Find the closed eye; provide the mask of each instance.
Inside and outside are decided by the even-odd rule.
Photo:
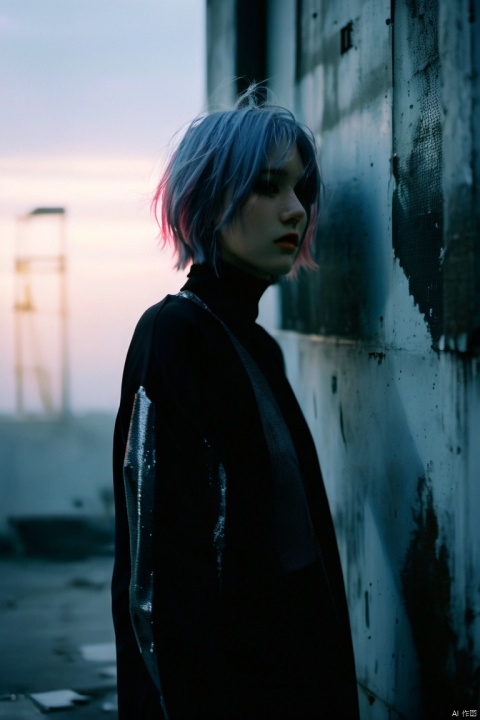
[[[255,184],[253,189],[255,193],[262,195],[269,196],[273,196],[279,193],[279,185],[274,179],[270,178],[260,178]]]
[[[297,197],[304,208],[307,209],[314,203],[315,199],[315,193],[313,184],[310,176],[305,176],[305,174],[297,184],[294,189]]]

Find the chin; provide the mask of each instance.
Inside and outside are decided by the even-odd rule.
[[[270,269],[269,268],[269,273],[276,276],[281,276],[288,275],[292,270],[294,266],[294,261],[288,261],[276,263],[274,266],[273,263]]]

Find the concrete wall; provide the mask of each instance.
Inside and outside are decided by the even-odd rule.
[[[207,0],[207,15],[206,20],[207,42],[207,93],[210,110],[231,106],[235,98],[236,84],[234,79],[236,74],[235,66],[236,48],[235,16],[236,12],[236,0],[224,0],[220,2],[216,0]]]
[[[89,414],[82,416],[53,420],[42,419],[27,421],[22,421],[7,417],[0,418],[0,536],[7,536],[11,534],[10,520],[21,518],[113,518],[113,495],[111,473],[111,454],[114,420],[114,416],[99,414]]]
[[[475,519],[480,505],[480,367],[478,357],[480,320],[479,167],[479,2],[436,0],[281,0],[268,2],[267,77],[280,102],[290,108],[316,132],[326,188],[316,252],[319,271],[282,288],[282,327],[276,332],[286,356],[289,375],[315,437],[336,526],[350,607],[363,720],[439,718],[478,707],[478,681],[480,665],[480,523]],[[209,2],[210,15],[223,3]]]

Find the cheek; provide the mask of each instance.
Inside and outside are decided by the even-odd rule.
[[[221,237],[224,236],[225,247],[238,250],[244,249],[249,251],[258,246],[259,240],[265,237],[266,233],[268,233],[274,220],[274,211],[271,203],[261,196],[251,196],[237,214],[229,227],[225,228],[222,232]]]
[[[240,214],[235,223],[234,232],[238,242],[249,245],[248,244],[252,237],[258,229],[259,222],[254,211],[249,211],[245,207],[245,211]]]
[[[309,224],[307,213],[305,210],[305,217],[301,220],[299,231],[300,229],[300,236],[303,238]]]
[[[248,241],[250,234],[243,219],[241,218],[236,218],[232,223],[221,230],[219,243],[221,248],[234,254],[243,253],[248,247]]]
[[[239,215],[245,219],[259,221],[263,216],[271,211],[272,200],[261,194],[254,194],[249,197],[240,211]]]

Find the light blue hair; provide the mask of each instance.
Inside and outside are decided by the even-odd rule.
[[[297,121],[292,113],[286,109],[257,99],[258,86],[253,85],[239,98],[233,109],[198,117],[192,122],[172,155],[152,200],[152,209],[159,225],[161,242],[172,243],[176,257],[176,269],[182,269],[190,263],[207,263],[216,269],[218,254],[218,239],[220,230],[229,224],[250,195],[262,171],[274,152],[280,152],[278,159],[281,165],[296,145],[305,169],[297,191],[307,213],[307,225],[294,268],[303,266],[316,267],[311,255],[311,244],[314,236],[319,206],[321,183],[315,139],[308,128]]]

